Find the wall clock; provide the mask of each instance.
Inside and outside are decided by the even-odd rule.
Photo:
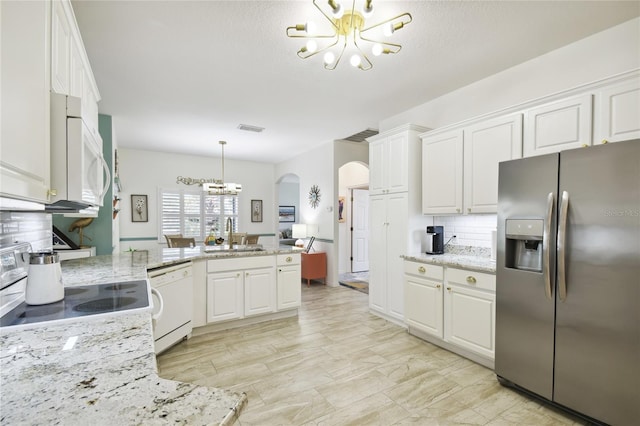
[[[309,199],[309,203],[312,208],[317,208],[319,204],[321,195],[319,187],[317,185],[313,185],[310,190],[309,193],[308,197]]]

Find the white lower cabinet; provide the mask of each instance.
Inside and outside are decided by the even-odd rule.
[[[276,307],[275,256],[258,256],[240,258],[207,260],[207,323],[244,318],[251,316],[274,312]]]
[[[296,308],[301,305],[301,254],[277,255],[277,310],[282,310]]]
[[[405,262],[405,321],[407,325],[440,338],[444,338],[443,323],[443,268],[440,266],[418,264],[414,262]]]
[[[242,318],[243,314],[243,295],[244,291],[242,273],[241,271],[226,271],[228,272],[209,273],[207,277],[207,323]]]
[[[410,261],[405,261],[405,321],[409,328],[409,332],[483,364],[492,367],[495,350],[495,275]]]

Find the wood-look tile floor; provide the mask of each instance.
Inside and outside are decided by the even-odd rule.
[[[429,425],[452,424],[499,425],[547,425],[586,424],[578,419],[498,384],[493,371],[410,335],[403,328],[368,313],[368,295],[347,288],[313,285],[309,288],[302,285],[303,303],[298,317],[193,337],[176,345],[157,358],[161,377],[248,393],[248,401],[236,423],[242,425]]]

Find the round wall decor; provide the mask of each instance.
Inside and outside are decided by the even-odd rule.
[[[309,199],[309,203],[312,208],[317,208],[319,204],[321,196],[319,187],[317,185],[313,185],[310,190],[309,193],[308,197]]]

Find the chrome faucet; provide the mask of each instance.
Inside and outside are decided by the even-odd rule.
[[[228,232],[229,244],[230,249],[234,244],[233,239],[233,219],[229,216],[226,221],[226,231]]]

